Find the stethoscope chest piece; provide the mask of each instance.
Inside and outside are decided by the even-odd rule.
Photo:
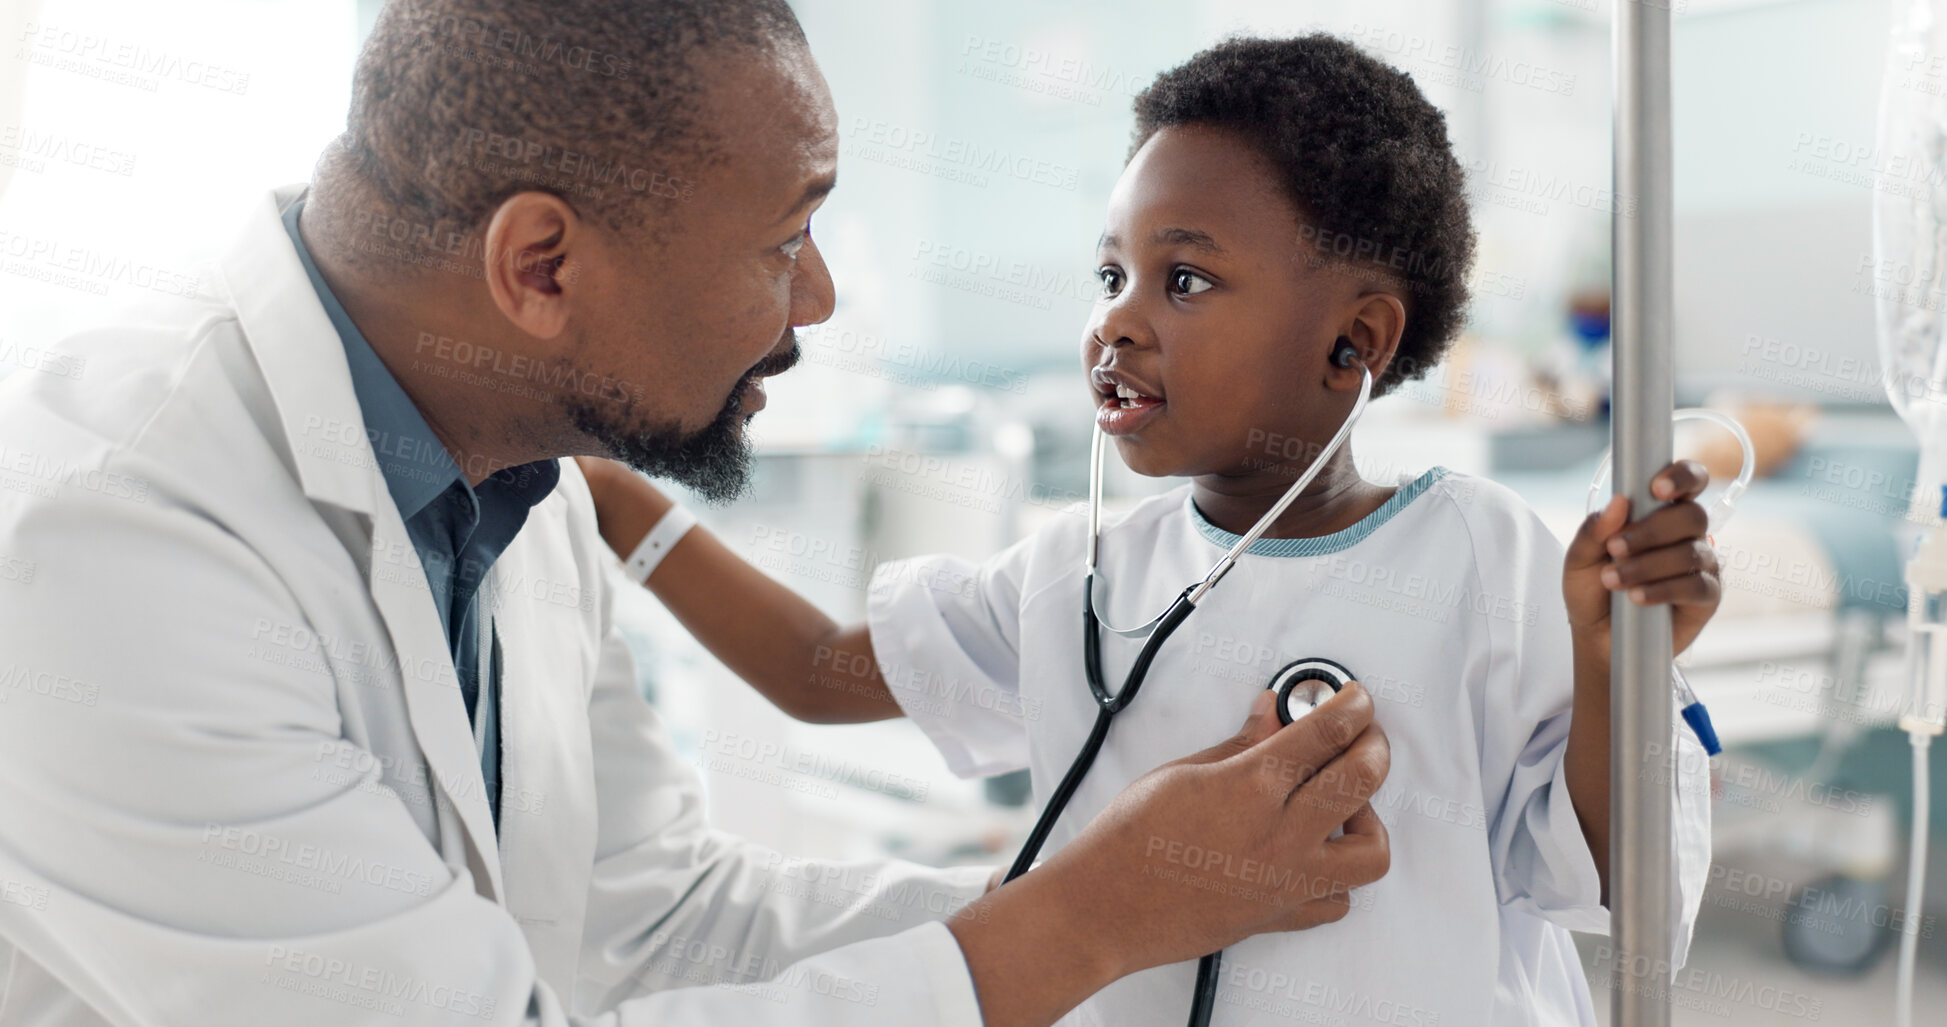
[[[1267,688],[1277,693],[1276,708],[1281,724],[1287,725],[1307,715],[1355,678],[1345,666],[1334,661],[1317,657],[1307,657],[1289,663],[1274,674]]]

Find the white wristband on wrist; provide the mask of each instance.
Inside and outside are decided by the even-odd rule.
[[[625,562],[625,569],[631,579],[646,584],[649,577],[671,549],[698,522],[694,513],[679,505],[674,505],[646,534]]]

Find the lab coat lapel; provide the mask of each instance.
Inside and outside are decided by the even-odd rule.
[[[577,683],[592,680],[595,655],[581,606],[583,596],[593,596],[580,584],[564,528],[566,501],[558,490],[531,510],[527,524],[490,571],[495,608],[502,744],[500,832],[507,906],[521,925],[542,978],[557,982],[575,981],[595,848],[595,789],[585,688]]]
[[[425,576],[396,507],[387,501],[374,514],[372,595],[392,637],[414,731],[437,787],[443,825],[449,812],[456,813],[465,830],[467,864],[482,895],[499,902],[504,895],[497,841],[479,759],[446,636],[426,585]],[[384,487],[374,467],[375,485]]]
[[[278,213],[303,187],[277,189],[253,208],[246,232],[221,265],[242,330],[262,371],[292,451],[294,470],[307,496],[316,504],[351,511],[357,518],[325,517],[365,568],[369,587],[393,643],[413,731],[435,784],[443,854],[450,860],[463,859],[483,896],[499,901],[503,893],[495,831],[453,661],[413,545],[386,486],[367,435],[342,346],[291,244]],[[355,538],[354,525],[369,526],[369,539]]]
[[[373,508],[376,464],[364,434],[362,414],[353,390],[343,347],[287,235],[278,212],[305,188],[289,185],[259,199],[251,209],[245,233],[219,265],[245,337],[262,372],[295,459],[294,468],[307,497],[369,514]],[[364,463],[353,460],[363,448]]]

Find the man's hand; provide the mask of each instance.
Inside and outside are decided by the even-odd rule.
[[[1200,753],[1163,765],[1131,784],[1072,842],[1036,868],[967,907],[948,923],[967,957],[987,1027],[1048,1024],[1107,983],[1142,969],[1203,956],[1256,933],[1304,929],[1345,917],[1351,905],[1349,889],[1376,881],[1390,866],[1387,832],[1368,802],[1389,769],[1389,750],[1367,692],[1355,682],[1303,719],[1281,729],[1268,691],[1260,695],[1239,735]]]
[[[1714,613],[1721,597],[1718,560],[1707,539],[1708,514],[1695,500],[1708,485],[1709,474],[1698,462],[1686,460],[1670,464],[1652,480],[1652,494],[1667,503],[1634,524],[1628,523],[1629,501],[1622,495],[1584,521],[1565,553],[1563,587],[1570,623],[1578,645],[1588,647],[1585,655],[1606,665],[1610,650],[1611,593],[1623,589],[1637,605],[1671,605],[1674,652],[1685,651]]]

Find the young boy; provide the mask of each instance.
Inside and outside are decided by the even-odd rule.
[[[1352,896],[1349,916],[1307,931],[1252,937],[1225,952],[1215,1023],[1594,1024],[1588,988],[1567,929],[1607,930],[1609,593],[1624,588],[1636,603],[1671,605],[1679,651],[1715,611],[1719,584],[1697,497],[1706,477],[1694,463],[1672,465],[1653,486],[1667,504],[1631,525],[1622,500],[1589,518],[1566,554],[1516,496],[1496,483],[1436,470],[1386,486],[1362,481],[1346,446],[1162,647],[1139,698],[1123,712],[1041,855],[1052,855],[1130,782],[1159,764],[1221,741],[1281,666],[1311,655],[1343,663],[1370,692],[1392,748],[1392,772],[1372,803],[1391,835],[1390,874]],[[1102,293],[1080,345],[1098,422],[1134,471],[1190,480],[1101,529],[1097,609],[1107,624],[1133,625],[1161,611],[1276,502],[1348,415],[1365,365],[1382,393],[1434,365],[1461,325],[1474,239],[1443,119],[1404,75],[1327,35],[1288,40],[1230,40],[1165,73],[1136,100],[1135,150],[1111,198],[1098,251]],[[825,723],[911,715],[963,776],[1031,767],[1037,807],[1061,778],[1097,715],[1082,669],[1083,518],[1063,516],[982,565],[940,556],[880,568],[864,625],[840,627],[702,532],[687,533],[647,582],[702,643],[791,715]],[[1194,962],[1143,971],[1109,986],[1069,1015],[1077,1025],[1183,1024],[1189,1008]],[[1683,734],[1676,823],[1679,926],[1668,951],[1681,963],[1709,859],[1707,792],[1695,741]],[[636,474],[586,460],[605,538],[630,554],[670,503]],[[1190,839],[1162,839],[1156,870],[1255,888],[1286,884],[1215,862]],[[1141,643],[1103,632],[1104,673],[1114,689]]]

